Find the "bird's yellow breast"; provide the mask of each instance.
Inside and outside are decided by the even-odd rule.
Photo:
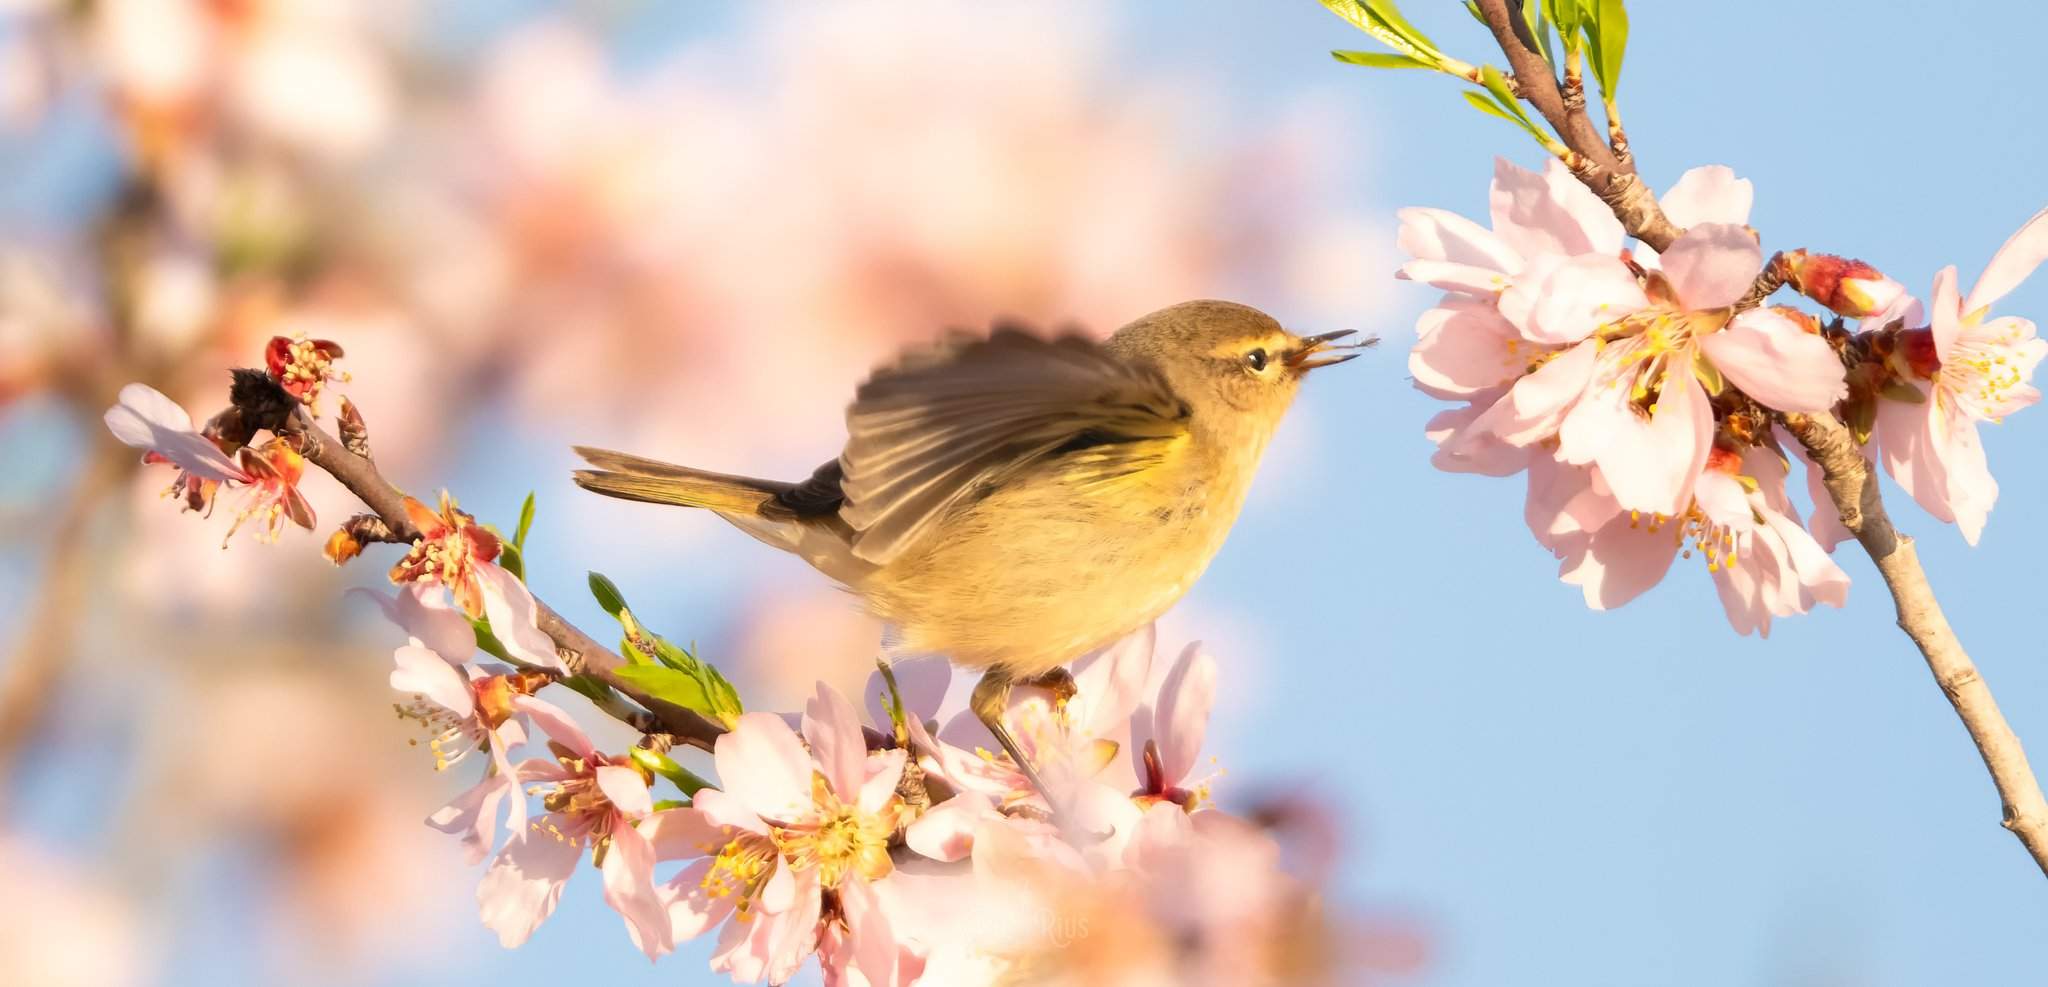
[[[925,544],[877,570],[853,587],[877,615],[899,627],[908,648],[945,654],[969,667],[1000,667],[1022,677],[1038,674],[1116,639],[1161,615],[1188,590],[1221,546],[1243,502],[1259,449],[1221,449],[1184,434],[1148,450],[1148,465],[1114,478],[1099,477],[1069,456],[1038,463],[945,518]]]

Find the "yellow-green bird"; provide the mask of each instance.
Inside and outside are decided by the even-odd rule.
[[[905,650],[940,654],[983,673],[971,706],[1025,772],[1033,771],[1000,721],[1012,682],[1058,680],[1063,664],[1150,623],[1179,599],[1207,567],[1239,513],[1262,454],[1308,371],[1352,359],[1366,342],[1335,346],[1350,330],[1302,338],[1255,308],[1203,299],[1175,305],[1126,324],[1104,343],[1073,335],[1047,339],[1010,326],[914,349],[870,375],[847,410],[848,438],[840,456],[800,483],[731,476],[588,447],[576,450],[597,469],[576,472],[577,484],[610,497],[710,509],[764,543],[796,554],[858,595],[871,612],[897,629]]]

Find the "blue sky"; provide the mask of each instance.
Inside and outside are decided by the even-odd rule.
[[[1839,559],[1855,580],[1848,608],[1779,623],[1768,642],[1732,634],[1702,572],[1685,568],[1621,612],[1588,613],[1523,527],[1518,483],[1433,472],[1420,428],[1437,406],[1408,387],[1403,350],[1430,292],[1400,285],[1360,325],[1388,337],[1387,349],[1313,383],[1294,415],[1311,420],[1312,447],[1284,487],[1260,492],[1189,606],[1257,624],[1256,660],[1258,688],[1227,695],[1210,742],[1237,784],[1298,783],[1335,802],[1354,837],[1338,886],[1350,902],[1417,916],[1435,936],[1436,957],[1420,984],[1891,985],[2035,981],[2048,956],[2048,886],[1998,820],[1998,800],[1962,729],[1902,634],[1869,561],[1847,546]],[[1644,176],[1660,188],[1693,164],[1726,163],[1758,184],[1754,223],[1772,249],[1801,246],[1861,256],[1922,292],[1940,265],[1958,263],[1966,285],[2011,230],[2048,201],[2048,102],[2034,66],[2048,11],[2030,4],[1925,4],[1639,3],[1621,95]],[[1218,131],[1255,125],[1264,107],[1306,92],[1341,100],[1358,143],[1333,150],[1357,181],[1345,208],[1387,221],[1398,206],[1429,204],[1480,215],[1493,154],[1536,165],[1539,152],[1508,126],[1465,109],[1447,78],[1340,67],[1325,52],[1371,42],[1306,0],[1289,4],[1149,3],[1118,7],[1119,80],[1194,74],[1223,94]],[[2003,496],[1977,549],[1892,493],[1892,514],[1913,535],[1952,619],[2021,736],[2048,753],[2048,687],[2033,579],[2048,548],[2046,410],[1986,431]],[[507,954],[480,928],[465,927],[442,966],[392,978],[389,984],[712,983],[699,943],[651,968],[634,955],[585,874],[528,948]],[[577,575],[592,565],[653,579],[656,567],[589,559],[541,538],[530,561],[541,593],[594,620]],[[235,956],[236,913],[197,919],[172,976],[255,977]],[[724,601],[705,575],[663,573],[677,581],[650,621],[666,627],[716,626]],[[1465,58],[1483,57],[1485,36],[1454,4],[1433,4],[1413,18]],[[566,450],[529,453],[494,467],[540,483],[542,500],[569,497]],[[624,50],[686,36],[716,39],[724,25],[651,15]],[[2048,272],[2007,298],[2002,310],[2048,318]],[[790,562],[748,561],[756,578],[811,578]],[[701,550],[745,558],[753,544],[722,531]],[[514,510],[479,493],[466,501],[489,518]],[[1287,298],[1245,298],[1286,317]],[[450,908],[469,908],[467,888],[451,890]],[[1368,259],[1359,278],[1389,275]]]

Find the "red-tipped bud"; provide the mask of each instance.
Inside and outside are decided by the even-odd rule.
[[[1905,288],[1864,262],[1829,254],[1811,254],[1805,251],[1794,251],[1784,255],[1789,273],[1788,282],[1798,291],[1840,315],[1851,318],[1865,318],[1883,311],[1905,293]]]

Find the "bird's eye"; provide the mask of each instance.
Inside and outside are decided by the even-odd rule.
[[[1254,372],[1262,372],[1268,364],[1268,356],[1264,348],[1255,348],[1246,353],[1244,358],[1246,365]]]

